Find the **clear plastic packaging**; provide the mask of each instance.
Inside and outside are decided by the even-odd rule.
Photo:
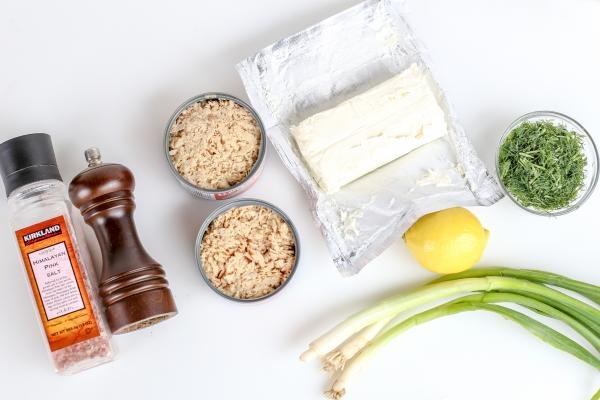
[[[8,199],[11,226],[16,235],[17,242],[21,255],[23,269],[31,290],[31,296],[51,362],[55,371],[62,374],[72,374],[112,360],[115,355],[115,348],[103,316],[96,292],[96,281],[90,257],[84,242],[78,240],[71,215],[71,206],[66,197],[66,188],[62,181],[49,179],[29,184],[12,191]]]
[[[390,0],[368,0],[296,34],[271,45],[238,64],[237,68],[253,106],[261,116],[270,139],[284,163],[308,194],[312,211],[326,240],[336,266],[343,275],[353,275],[395,241],[421,216],[427,213],[454,206],[491,205],[502,197],[502,192],[479,159],[424,60],[423,51],[401,12],[401,3]],[[438,103],[445,113],[448,135],[429,143],[349,184],[334,194],[326,194],[313,178],[291,135],[290,128],[310,116],[333,107],[408,69],[415,63],[430,79]]]

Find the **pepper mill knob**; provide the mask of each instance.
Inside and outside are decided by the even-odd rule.
[[[85,150],[84,154],[85,158],[88,163],[88,167],[94,167],[99,165],[102,164],[101,155],[99,149],[95,147],[92,147]]]
[[[120,164],[103,164],[98,148],[90,148],[84,152],[89,167],[74,178],[69,187],[69,195],[72,202],[81,212],[86,223],[92,227],[99,242],[102,255],[102,270],[100,278],[99,293],[102,298],[108,323],[114,334],[126,333],[153,325],[177,314],[177,309],[163,268],[146,251],[140,241],[133,218],[135,206],[133,191],[135,186],[134,176],[128,168]]]

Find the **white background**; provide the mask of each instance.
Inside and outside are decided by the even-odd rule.
[[[327,381],[315,365],[304,365],[296,359],[309,341],[354,311],[384,296],[426,281],[433,276],[416,265],[400,240],[355,278],[340,278],[330,260],[323,240],[312,221],[303,192],[271,150],[264,174],[246,196],[269,200],[284,209],[296,223],[302,239],[302,261],[290,285],[272,300],[246,306],[222,299],[207,288],[195,266],[193,244],[198,227],[216,203],[196,199],[187,194],[170,175],[162,151],[163,129],[171,113],[182,101],[198,93],[217,90],[247,98],[233,65],[262,47],[355,4],[356,0],[110,2],[1,0],[0,5],[0,140],[40,130],[52,134],[61,170],[67,182],[84,167],[83,149],[94,144],[102,150],[105,160],[125,163],[137,176],[137,224],[146,249],[165,266],[181,313],[176,318],[147,330],[115,338],[121,352],[117,361],[71,377],[56,376],[51,372],[7,223],[0,230],[1,273],[0,278],[0,398],[168,399],[175,398],[222,399],[318,399]],[[553,109],[574,117],[600,141],[600,0],[452,0],[408,0],[409,21],[430,51],[434,73],[449,96],[486,165],[493,170],[493,155],[500,132],[518,115],[538,109]],[[386,349],[350,387],[347,399],[401,398],[415,400],[588,399],[600,385],[597,372],[573,357],[555,350],[512,323],[481,312],[444,318],[407,332]],[[506,199],[488,209],[473,209],[492,234],[482,263],[546,269],[600,284],[598,225],[600,195],[597,191],[581,210],[554,220],[526,214]],[[7,206],[0,201],[0,221],[7,221]]]

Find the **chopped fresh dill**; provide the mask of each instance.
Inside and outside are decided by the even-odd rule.
[[[520,124],[509,133],[501,145],[499,153],[499,172],[500,178],[507,191],[523,206],[547,212],[561,209],[570,205],[577,197],[584,183],[586,161],[581,138],[576,132],[568,130],[564,125],[544,120],[530,122],[526,121]]]

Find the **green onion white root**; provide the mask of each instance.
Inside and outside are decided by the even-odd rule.
[[[364,328],[349,339],[342,345],[325,355],[322,359],[322,369],[327,372],[330,372],[344,369],[346,362],[351,359],[366,346],[391,322],[392,318],[386,318]]]

